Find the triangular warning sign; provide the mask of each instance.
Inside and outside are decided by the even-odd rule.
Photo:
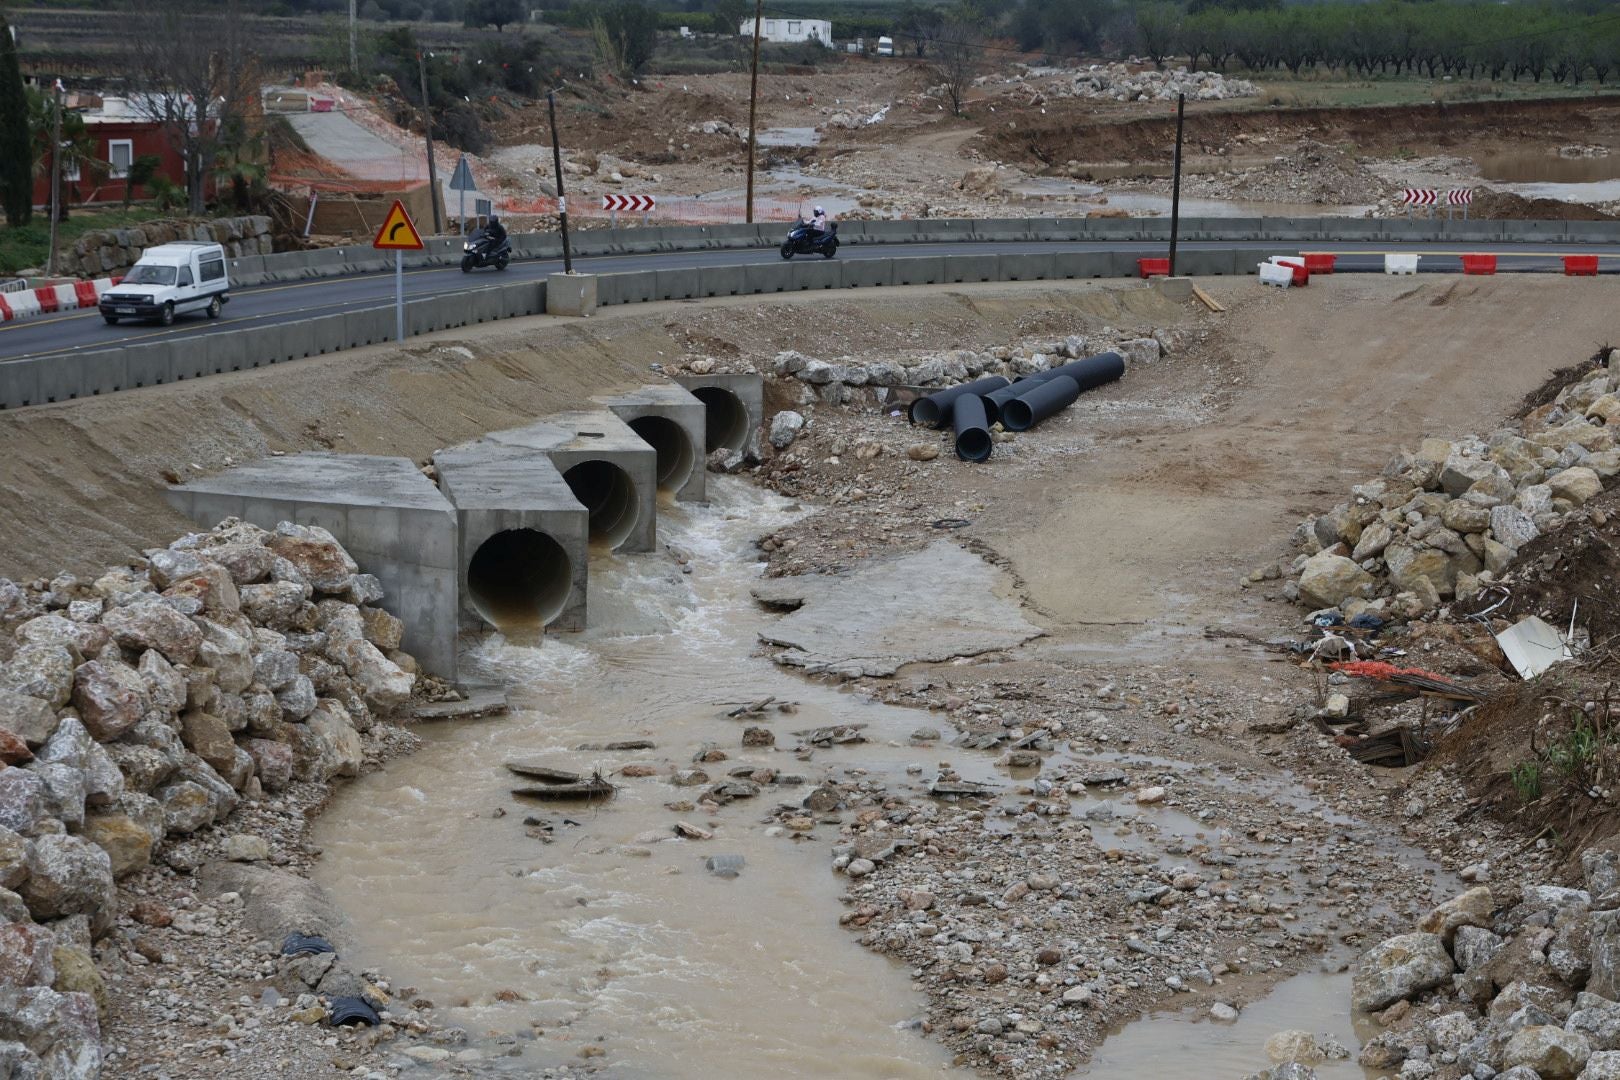
[[[391,250],[420,250],[425,247],[422,239],[401,201],[396,199],[374,240],[373,245],[374,249]]]

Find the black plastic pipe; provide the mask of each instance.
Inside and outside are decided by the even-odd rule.
[[[1006,403],[1030,391],[1036,386],[1052,377],[1050,370],[1019,378],[1011,384],[988,394],[980,394],[981,399],[984,403],[988,423],[993,424],[999,420]]]
[[[1006,403],[1001,409],[1001,423],[1005,430],[1015,432],[1028,430],[1043,420],[1072,404],[1080,394],[1080,387],[1077,381],[1068,375],[1058,375],[1037,384],[1023,395]]]
[[[1074,378],[1082,393],[1121,378],[1125,370],[1125,362],[1122,356],[1116,352],[1106,352],[1095,356],[1070,362],[1046,373],[1049,379],[1060,375]]]
[[[955,435],[955,448],[957,456],[962,460],[970,462],[983,462],[991,456],[993,442],[988,426],[983,399],[976,393],[968,393],[957,396],[952,404],[952,419]]]
[[[992,376],[952,387],[913,401],[908,410],[908,418],[912,424],[924,424],[937,428],[941,428],[952,422],[952,404],[964,395],[977,397],[1008,386],[1008,380],[1000,376]]]

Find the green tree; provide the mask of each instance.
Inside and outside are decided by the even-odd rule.
[[[76,198],[74,183],[67,176],[77,170],[81,179],[90,172],[105,172],[111,166],[96,157],[97,145],[81,115],[76,112],[64,110],[61,117],[60,165],[62,180],[58,220],[67,220],[70,205]],[[52,166],[51,153],[52,137],[55,120],[53,95],[29,88],[28,92],[30,136],[34,152],[27,158],[34,164],[30,174],[48,175]]]
[[[1139,6],[1135,12],[1136,47],[1139,52],[1153,61],[1156,67],[1163,67],[1163,61],[1172,53],[1180,38],[1182,15],[1180,8],[1162,0],[1156,0]]]
[[[592,24],[593,38],[598,57],[605,67],[627,80],[640,74],[651,60],[657,42],[658,16],[643,0],[619,0],[603,8]]]
[[[0,204],[8,224],[14,227],[26,224],[31,217],[33,183],[31,134],[29,119],[29,105],[11,32],[4,16],[0,13]]]
[[[494,25],[499,33],[507,25],[522,22],[527,18],[527,10],[522,0],[468,0],[465,8],[464,23],[467,27],[481,28],[485,26]]]
[[[750,10],[747,0],[717,0],[711,24],[714,33],[729,36],[738,35],[742,21],[750,16]]]
[[[126,183],[123,205],[126,210],[130,207],[136,191],[141,188],[151,185],[162,167],[162,158],[157,154],[143,154],[137,156],[131,164],[125,177]]]

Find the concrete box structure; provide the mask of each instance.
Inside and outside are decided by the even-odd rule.
[[[563,412],[523,427],[493,432],[481,440],[549,460],[588,513],[588,539],[592,547],[629,552],[654,551],[656,540],[657,455],[653,448],[609,410],[600,409]]]
[[[458,606],[457,523],[452,506],[410,459],[326,453],[306,453],[245,463],[212,477],[191,481],[167,491],[169,502],[204,529],[227,517],[236,517],[271,531],[282,521],[325,528],[342,544],[364,572],[376,575],[385,591],[381,606],[404,621],[403,649],[416,657],[425,670],[453,681],[456,676],[456,614]]]
[[[597,308],[597,280],[593,274],[549,274],[546,283],[546,310],[549,315],[587,317]]]
[[[745,454],[757,454],[761,427],[764,421],[763,376],[752,373],[736,374],[678,375],[675,381],[692,393],[706,408],[705,453],[722,448],[739,451]]]
[[[433,459],[442,491],[453,507],[458,533],[458,576],[461,626],[486,625],[509,632],[547,628],[576,631],[586,627],[588,568],[588,513],[548,458],[529,450],[481,440],[437,452]]]
[[[683,387],[670,383],[645,386],[627,393],[603,396],[593,400],[611,411],[655,450],[658,490],[671,492],[680,501],[706,501],[706,406]]]

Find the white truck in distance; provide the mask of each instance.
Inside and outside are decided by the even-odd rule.
[[[148,249],[121,280],[100,298],[99,311],[110,326],[125,318],[154,320],[164,325],[172,324],[177,314],[203,310],[210,319],[219,317],[223,304],[229,301],[228,269],[224,248],[218,243],[185,241],[166,244]]]

